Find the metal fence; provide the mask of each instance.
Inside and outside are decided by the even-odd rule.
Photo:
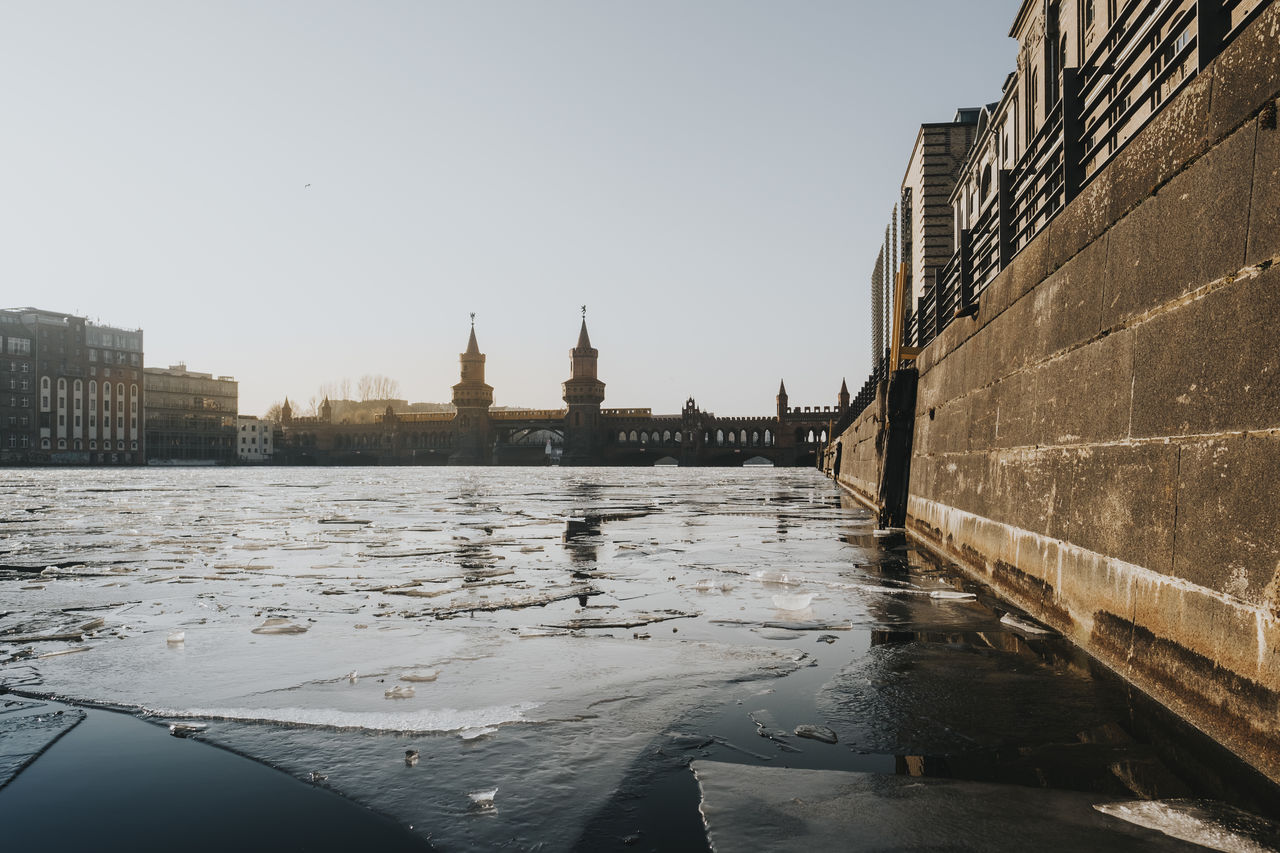
[[[956,253],[926,286],[905,320],[903,345],[923,348],[954,319],[975,313],[978,295],[1114,157],[1137,132],[1273,0],[1131,0],[1131,6],[1100,39],[1082,68],[1063,70],[1061,95],[1013,168],[998,172],[998,188],[969,228],[960,231]]]

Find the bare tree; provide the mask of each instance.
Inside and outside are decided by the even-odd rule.
[[[384,375],[365,374],[361,376],[357,384],[357,390],[360,401],[365,402],[372,400],[381,400],[398,398],[399,392],[399,382]]]
[[[267,409],[263,419],[272,423],[280,423],[282,420],[282,403],[278,400]]]

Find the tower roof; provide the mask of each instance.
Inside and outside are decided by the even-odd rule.
[[[847,396],[849,393],[847,386],[847,381],[842,377],[842,383],[841,388],[839,393],[842,395]]]
[[[591,344],[584,316],[581,325],[580,332],[576,349],[591,349]]]
[[[778,396],[786,396],[787,394],[785,387],[785,382],[780,379],[780,386]]]
[[[472,324],[469,340],[465,354],[468,355],[479,355],[480,352],[474,329],[474,324]]]

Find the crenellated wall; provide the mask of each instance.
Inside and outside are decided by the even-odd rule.
[[[1280,89],[1280,5],[1273,5],[1182,91],[981,294],[977,315],[952,322],[920,355],[907,526],[916,538],[959,561],[996,589],[1280,782],[1280,265],[1280,138],[1275,111]],[[874,497],[875,406],[839,438],[840,482],[866,497]]]

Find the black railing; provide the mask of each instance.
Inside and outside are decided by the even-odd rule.
[[[1062,71],[1061,93],[1013,169],[998,172],[996,186],[984,175],[982,206],[969,228],[960,231],[956,252],[926,285],[904,325],[904,345],[922,347],[933,341],[954,318],[975,313],[978,295],[1053,219],[1166,103],[1233,40],[1273,0],[1133,0],[1123,16],[1103,35],[1081,68]]]

